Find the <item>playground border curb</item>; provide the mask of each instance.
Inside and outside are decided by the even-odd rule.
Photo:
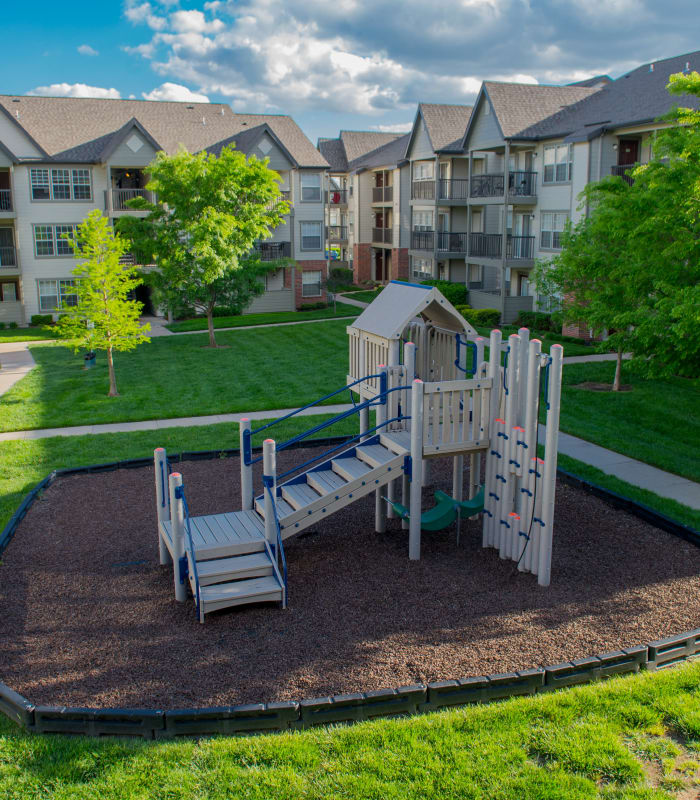
[[[91,708],[36,705],[0,681],[0,711],[28,732],[94,736],[132,736],[148,740],[219,735],[240,735],[306,729],[320,725],[355,722],[384,717],[406,716],[452,707],[542,693],[604,679],[616,675],[664,669],[700,655],[700,627],[649,643],[554,665],[501,674],[439,681],[402,687],[303,700],[218,707],[165,710],[136,708]],[[558,478],[700,547],[700,532],[674,521],[650,508],[587,481],[563,470],[558,470]],[[54,470],[28,492],[0,534],[0,557],[13,538],[18,526],[37,497],[59,477],[84,473],[95,473],[150,466],[154,461],[150,457]],[[168,456],[171,462],[238,456],[239,448],[208,451],[188,451]],[[346,442],[349,437],[341,436],[296,443],[290,450]]]

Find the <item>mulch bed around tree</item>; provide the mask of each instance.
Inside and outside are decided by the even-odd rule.
[[[270,604],[244,607],[210,615],[203,626],[196,621],[192,600],[180,605],[174,601],[171,568],[158,565],[153,469],[146,468],[60,478],[41,496],[21,524],[0,565],[0,679],[36,703],[81,706],[174,708],[303,698],[529,668],[614,650],[694,628],[700,622],[700,550],[563,483],[558,485],[551,587],[539,588],[535,576],[517,572],[492,549],[482,549],[480,520],[463,523],[461,545],[456,545],[454,528],[438,533],[423,533],[422,561],[407,560],[407,534],[392,520],[385,535],[374,533],[374,497],[366,498],[338,513],[314,531],[285,542],[289,573],[289,609]],[[181,463],[191,513],[214,513],[239,509],[238,458]],[[451,460],[434,463],[434,486],[451,490]],[[278,458],[280,471],[311,456],[311,450],[282,452]],[[424,507],[432,505],[432,489],[425,494]]]

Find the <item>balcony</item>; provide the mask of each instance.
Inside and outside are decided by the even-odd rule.
[[[417,250],[430,251],[434,251],[434,240],[435,232],[431,230],[424,231],[411,231],[411,249]]]
[[[469,236],[469,257],[494,258],[500,258],[502,251],[502,234],[471,233]]]
[[[639,164],[625,164],[621,165],[611,165],[611,175],[620,177],[631,186],[634,182],[634,178],[627,173],[635,168]]]
[[[291,242],[286,241],[284,242],[261,242],[256,244],[252,252],[257,255],[261,261],[268,262],[275,261],[284,258],[291,258]]]
[[[378,187],[374,186],[372,190],[372,203],[382,203],[393,202],[393,186],[388,186]]]
[[[534,236],[509,235],[507,239],[507,247],[506,258],[516,260],[523,259],[525,260],[534,258],[535,238]]]
[[[328,238],[330,242],[340,242],[347,241],[348,235],[348,231],[347,226],[329,225],[327,229],[328,231]]]
[[[504,193],[504,174],[483,174],[472,176],[471,181],[470,196],[479,198],[496,197],[502,197]]]
[[[468,201],[469,183],[468,179],[440,179],[438,182],[438,199],[442,201],[457,202],[464,202]]]
[[[468,250],[468,235],[466,232],[462,233],[448,232],[441,231],[437,233],[437,251],[442,254],[453,254],[463,256],[467,254]]]
[[[335,207],[346,206],[348,201],[348,191],[345,189],[332,189],[326,192],[326,202],[330,205]]]
[[[10,189],[0,189],[0,212],[12,212],[13,210],[12,193]]]
[[[387,244],[393,244],[393,228],[372,228],[372,243]]]
[[[411,189],[411,198],[415,200],[435,200],[435,180],[429,180],[412,181]]]
[[[527,200],[534,202],[536,195],[536,183],[537,173],[528,171],[510,171],[508,181],[508,198],[516,202],[523,202]],[[472,176],[470,194],[471,198],[492,198],[501,199],[504,195],[504,174],[484,174]]]
[[[105,208],[109,216],[122,216],[126,214],[136,216],[145,216],[149,212],[130,208],[127,204],[129,201],[138,197],[142,197],[148,200],[152,200],[152,194],[143,188],[131,188],[127,189],[113,188],[105,191]]]
[[[14,246],[0,246],[0,268],[16,268],[17,264],[16,250]]]

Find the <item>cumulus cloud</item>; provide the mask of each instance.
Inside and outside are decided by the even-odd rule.
[[[405,133],[410,132],[413,126],[413,121],[408,122],[392,124],[383,124],[371,126],[371,129],[374,130],[386,133]]]
[[[142,97],[147,100],[176,101],[204,103],[208,103],[209,99],[206,95],[193,92],[185,86],[169,82],[165,82],[160,87],[154,88],[150,93],[142,93]]]
[[[91,56],[95,56],[99,55],[99,51],[87,44],[82,44],[77,48],[77,52],[83,55]]]
[[[66,83],[57,83],[46,86],[40,86],[35,88],[27,93],[28,95],[56,97],[96,98],[119,99],[121,98],[120,92],[114,88],[107,88],[91,86],[81,83],[70,84]]]

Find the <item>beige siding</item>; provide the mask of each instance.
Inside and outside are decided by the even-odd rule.
[[[301,192],[300,173],[297,169],[292,172],[292,186],[294,209],[294,224],[293,239],[294,245],[293,256],[297,261],[314,260],[321,260],[325,258],[325,240],[323,190],[325,183],[323,172],[318,170],[321,181],[321,202],[301,202]],[[301,250],[301,222],[322,222],[321,249],[316,251]]]
[[[29,139],[13,122],[6,118],[4,114],[0,113],[0,140],[13,154],[19,158],[34,158],[41,157],[41,153],[37,148]],[[21,111],[20,113],[20,122],[21,120]],[[19,102],[18,106],[22,106]]]
[[[0,322],[6,324],[14,322],[20,325],[24,323],[22,304],[22,302],[18,301],[12,302],[8,301],[4,302],[0,301]],[[0,275],[0,283],[2,283],[3,279]]]
[[[491,114],[485,114],[485,105],[490,103],[484,95],[480,101],[476,111],[469,135],[466,150],[479,150],[485,148],[496,146],[503,143],[497,120],[493,110],[489,108]]]
[[[410,194],[411,178],[410,165],[405,165],[394,172],[395,176],[400,175],[399,181],[400,183],[399,191],[395,188],[395,194],[400,194],[400,248],[408,248],[410,244],[411,216]]]
[[[359,190],[358,194],[359,208],[359,243],[366,243],[372,241],[372,231],[374,219],[374,214],[372,204],[373,173],[368,171],[359,174]]]
[[[133,131],[127,134],[125,138],[117,148],[108,160],[108,165],[116,167],[125,167],[144,168],[150,164],[154,159],[157,151],[147,139],[135,128]],[[135,153],[125,142],[131,141],[133,137],[141,142],[141,146]]]
[[[431,159],[434,155],[433,149],[424,123],[421,116],[417,122],[416,130],[407,157],[411,160],[420,160]]]
[[[244,314],[257,313],[263,313],[295,310],[294,293],[292,289],[285,289],[281,290],[265,292],[262,296],[255,298],[249,307],[243,312]]]

